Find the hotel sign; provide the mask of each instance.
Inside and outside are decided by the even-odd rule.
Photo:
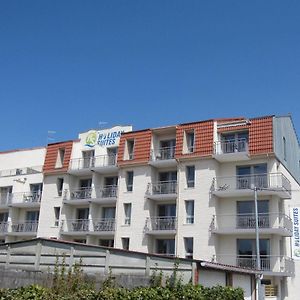
[[[131,126],[120,127],[122,126],[117,126],[110,129],[95,131],[97,130],[91,130],[84,134],[82,134],[81,139],[82,142],[85,147],[93,148],[96,146],[104,147],[117,146],[119,145],[120,137],[123,132],[127,132],[132,130]]]
[[[299,226],[299,219],[300,207],[295,207],[291,208],[291,214],[293,225],[292,247],[292,258],[298,260],[300,260],[300,245]]]

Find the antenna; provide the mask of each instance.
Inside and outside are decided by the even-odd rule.
[[[103,121],[99,121],[98,124],[99,129],[103,129],[104,126],[102,125],[106,125],[108,122]]]
[[[47,131],[47,136],[46,143],[47,145],[50,141],[54,141],[55,139],[54,135],[56,134],[56,131],[50,130]]]

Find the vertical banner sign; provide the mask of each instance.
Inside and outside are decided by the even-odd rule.
[[[291,208],[291,214],[293,225],[292,247],[292,258],[298,260],[300,260],[300,246],[299,227],[299,217],[300,207],[295,207]]]

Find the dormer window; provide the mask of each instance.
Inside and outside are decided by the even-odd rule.
[[[65,148],[60,148],[59,150],[58,148],[57,158],[55,166],[55,168],[62,168],[63,166],[65,154]]]
[[[134,143],[135,145],[134,139],[130,139],[126,141],[124,156],[125,161],[126,160],[130,160],[134,159]]]
[[[221,137],[221,142],[222,152],[225,153],[243,152],[247,151],[248,147],[248,145],[249,135],[247,131],[242,131],[244,132],[238,132],[222,134]]]
[[[188,130],[190,131],[185,131],[185,135],[183,148],[183,152],[186,153],[193,153],[195,150],[195,135],[194,130]]]

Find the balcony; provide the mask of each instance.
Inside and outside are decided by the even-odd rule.
[[[102,188],[95,188],[95,192],[92,196],[91,202],[96,203],[105,204],[114,203],[117,201],[118,191],[118,186],[116,185],[108,185]]]
[[[146,196],[148,198],[154,200],[172,200],[176,199],[177,195],[177,181],[161,181],[157,183],[149,183],[147,187]]]
[[[91,174],[91,171],[95,171],[103,174],[115,172],[117,171],[116,161],[117,163],[117,156],[115,155],[100,155],[102,156],[98,156],[86,158],[82,158],[72,159],[70,162],[69,169],[68,171],[70,174],[84,176],[82,175],[87,175]]]
[[[42,196],[42,191],[37,191],[35,192],[15,193],[12,194],[10,201],[10,206],[15,207],[23,207],[27,208],[28,207],[32,208],[39,207],[40,205],[41,200]]]
[[[291,257],[283,256],[261,255],[260,259],[261,263],[261,269],[264,275],[271,276],[294,276],[295,272],[295,268],[294,261]],[[217,256],[217,262],[219,263],[233,265],[244,268],[256,269],[256,256],[252,255],[242,255],[234,256],[228,255],[228,256],[225,255],[221,256]]]
[[[171,147],[165,147],[157,149],[151,150],[151,152],[149,164],[155,167],[172,167],[177,165],[177,162],[175,158],[175,146]]]
[[[0,170],[0,177],[7,177],[23,175],[28,175],[42,173],[43,167],[44,166],[32,166],[34,167],[29,167],[19,168],[4,170]]]
[[[8,229],[8,222],[0,222],[0,236],[2,236],[6,234]]]
[[[104,204],[115,203],[117,199],[118,186],[114,185],[108,185],[110,186],[106,186],[103,188],[83,188],[72,190],[65,190],[63,200],[65,204],[75,205],[86,204],[91,203],[89,202]]]
[[[113,218],[103,218],[101,219],[76,219],[63,221],[60,229],[61,233],[65,235],[84,236],[88,234],[91,235],[113,235],[115,230],[115,219]]]
[[[8,232],[9,235],[15,235],[30,236],[35,236],[38,229],[38,221],[25,221],[23,222],[17,223],[13,223],[11,226],[11,232]]]
[[[249,154],[248,142],[245,138],[240,140],[218,141],[214,143],[214,152],[213,157],[220,162],[241,161],[245,161],[250,159]]]
[[[147,218],[146,220],[145,231],[147,234],[160,235],[171,235],[176,233],[177,222],[177,218],[172,216],[167,216],[163,217],[157,217]]]
[[[86,188],[82,188],[71,190],[66,190],[64,191],[63,202],[66,204],[74,204],[72,205],[86,204],[90,202],[91,201],[92,193],[92,188],[90,187]]]
[[[237,235],[246,234],[255,234],[255,214],[241,214],[239,215],[217,215],[213,217],[211,228],[211,232],[218,234],[230,235],[239,234]],[[258,222],[259,230],[261,234],[275,234],[288,237],[292,236],[293,226],[291,218],[284,214],[280,213],[261,213],[258,217]]]
[[[283,199],[291,199],[291,184],[289,180],[281,173],[269,173],[267,174],[263,174],[243,175],[227,177],[214,177],[211,189],[212,194],[222,198],[231,197],[249,196],[253,197],[254,192],[252,188],[257,187],[258,191],[258,195],[274,195],[278,196]]]

